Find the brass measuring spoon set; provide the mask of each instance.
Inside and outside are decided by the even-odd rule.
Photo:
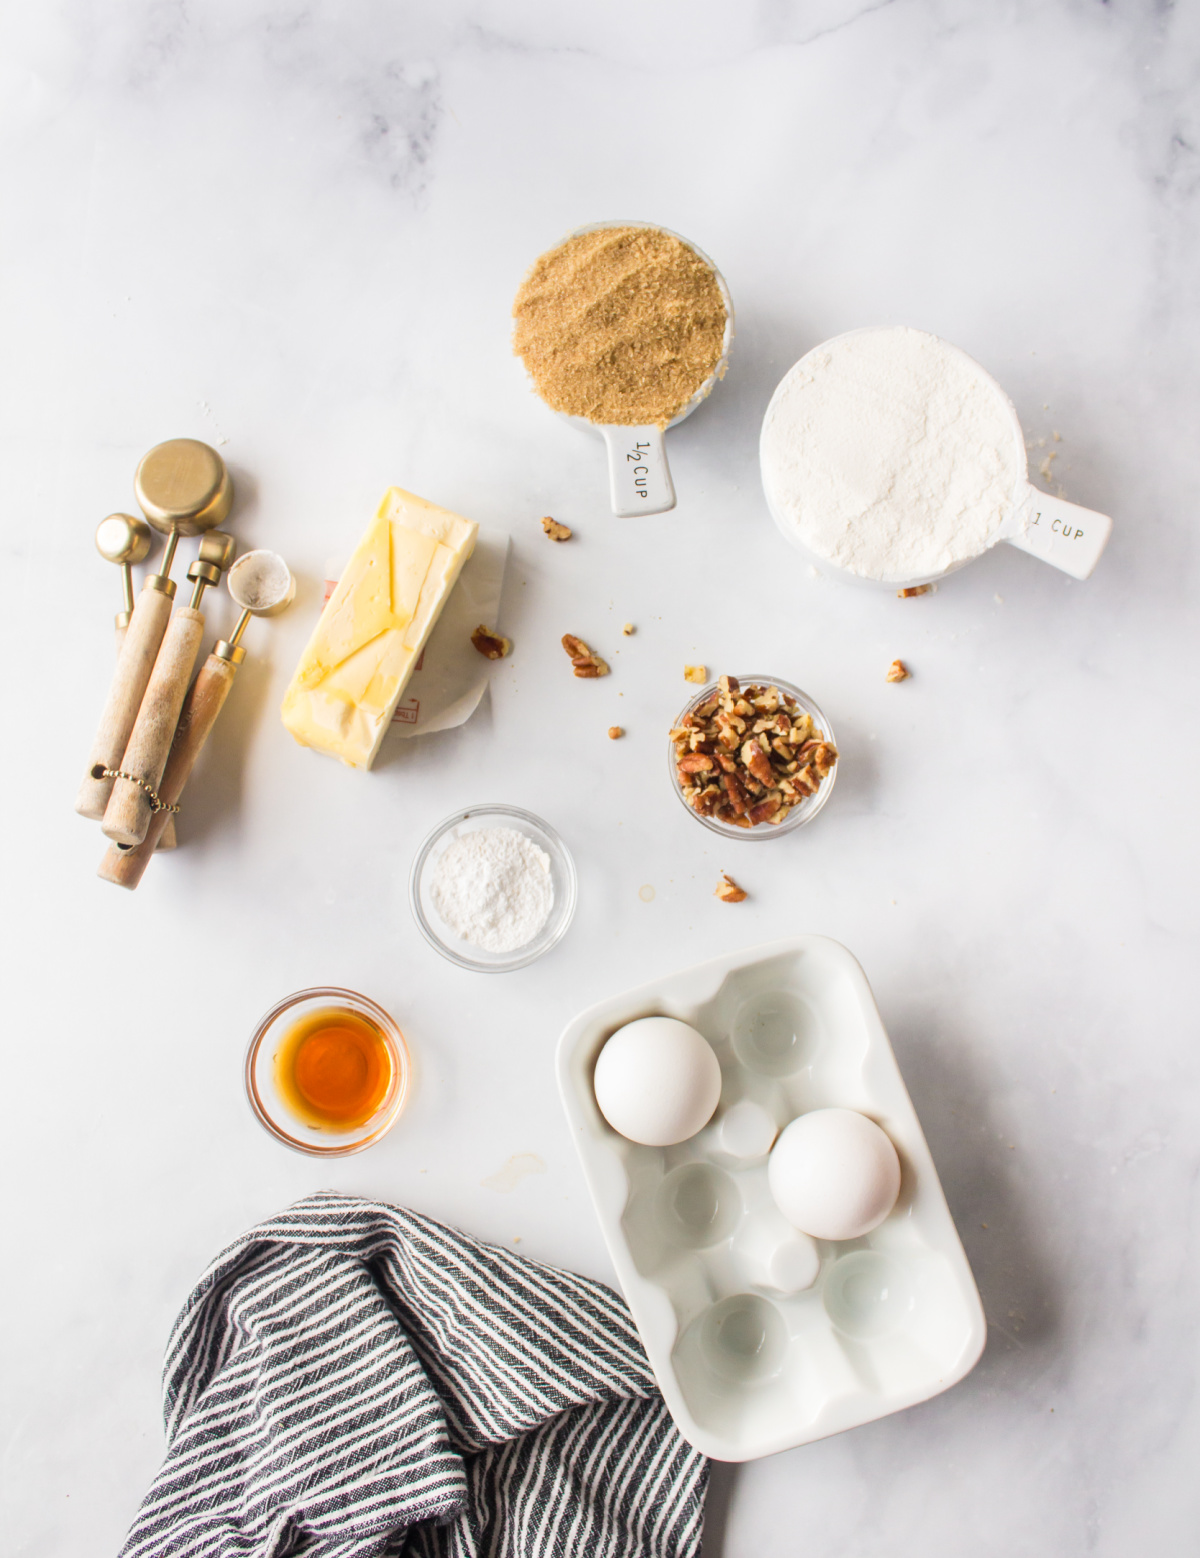
[[[284,560],[272,552],[249,552],[235,562],[236,540],[216,527],[228,516],[233,496],[229,473],[217,452],[198,440],[178,439],[158,445],[141,460],[135,478],[135,494],[146,521],[124,514],[109,515],[98,528],[95,542],[103,557],[122,566],[125,609],[116,617],[117,664],[76,803],[77,813],[98,821],[111,844],[98,872],[104,880],[135,888],[153,851],[165,843],[186,781],[220,711],[245,652],[238,643],[251,615],[276,615],[291,602],[296,584]],[[190,679],[206,621],[200,608],[205,589],[217,585],[229,570],[229,589],[243,614],[230,641],[218,640],[194,681]],[[180,537],[200,536],[198,555],[186,573],[193,587],[190,603],[171,610],[177,587],[170,575]],[[131,567],[148,555],[151,527],[167,538],[162,560],[134,599]]]

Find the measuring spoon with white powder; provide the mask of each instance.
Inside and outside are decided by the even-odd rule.
[[[760,441],[760,466],[768,507],[785,538],[820,564],[858,582],[900,589],[935,582],[1004,540],[1081,580],[1090,576],[1111,533],[1111,518],[1051,496],[1030,484],[1024,435],[1014,406],[999,384],[968,354],[932,335],[905,326],[859,329],[831,339],[806,354],[779,383],[765,414]]]

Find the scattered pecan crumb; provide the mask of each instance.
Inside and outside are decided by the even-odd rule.
[[[632,636],[635,632],[635,626],[631,623],[628,622],[623,625],[622,632],[624,636]]]
[[[714,894],[721,902],[736,903],[744,901],[748,894],[736,884],[726,873],[722,872]]]
[[[506,655],[512,647],[510,641],[481,624],[471,635],[471,641],[476,650],[487,659],[496,660]]]
[[[911,673],[902,661],[898,659],[893,661],[886,674],[886,681],[890,683],[899,682],[909,678]]]
[[[609,666],[601,659],[576,635],[566,634],[561,638],[562,646],[571,659],[574,675],[579,678],[594,679],[609,674]]]
[[[743,689],[735,677],[721,676],[717,690],[690,707],[670,733],[675,752],[676,772],[684,800],[700,815],[740,828],[750,828],[762,823],[781,824],[793,808],[815,794],[837,763],[837,751],[793,697],[768,684],[751,684]]]
[[[623,728],[617,725],[613,725],[608,728],[608,737],[613,740],[619,739],[624,736],[625,732]]]
[[[541,521],[544,532],[550,539],[556,542],[564,542],[570,539],[573,533],[570,528],[558,522],[550,516],[545,516]]]
[[[708,679],[706,666],[701,665],[685,665],[684,678],[687,682],[699,685],[703,685]]]
[[[897,597],[902,599],[921,596],[931,591],[933,587],[931,584],[924,584],[902,589],[897,592]]]

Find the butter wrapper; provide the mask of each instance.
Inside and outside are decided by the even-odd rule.
[[[388,736],[410,737],[457,727],[466,722],[480,702],[488,685],[491,662],[482,657],[471,644],[471,635],[480,624],[499,630],[500,603],[511,538],[506,533],[479,527],[475,549],[452,590],[394,714]],[[336,559],[326,566],[324,602],[329,601],[345,559]]]

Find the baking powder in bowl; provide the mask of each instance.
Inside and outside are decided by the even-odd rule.
[[[439,917],[461,939],[487,952],[498,953],[512,952],[532,941],[545,925],[553,906],[554,894],[548,854],[515,828],[496,828],[468,832],[452,841],[437,859],[429,893]]]
[[[777,520],[813,555],[865,579],[898,583],[934,577],[980,554],[996,542],[1027,472],[1023,438],[1011,404],[995,382],[966,354],[931,334],[904,327],[857,330],[827,342],[802,357],[778,386],[764,420],[760,449],[764,489]]]

